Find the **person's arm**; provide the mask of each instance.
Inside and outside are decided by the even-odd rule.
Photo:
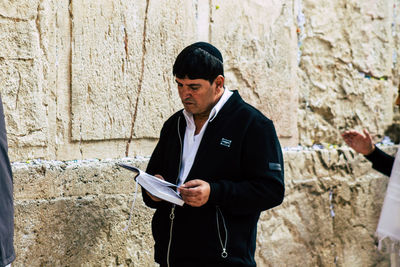
[[[282,203],[284,195],[284,163],[281,148],[272,121],[254,121],[248,131],[243,144],[242,159],[241,163],[242,167],[241,175],[245,178],[240,182],[227,180],[222,180],[210,183],[210,194],[208,202],[215,205],[218,205],[234,214],[248,214],[269,209]]]
[[[373,144],[372,139],[368,131],[364,129],[362,134],[354,130],[347,131],[342,134],[342,136],[347,145],[348,145],[352,148],[357,152],[363,154],[368,160],[372,162],[374,169],[388,176],[390,176],[394,161],[394,157],[390,156],[379,149]]]
[[[378,148],[376,146],[374,150],[371,154],[365,156],[368,160],[372,162],[373,166],[372,167],[376,170],[388,176],[390,176],[393,166],[395,158],[394,157],[387,154]]]

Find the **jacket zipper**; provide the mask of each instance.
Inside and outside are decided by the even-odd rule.
[[[176,204],[173,204],[172,209],[171,207],[170,220],[171,220],[170,229],[169,239],[167,253],[167,266],[170,267],[169,257],[170,255],[170,251],[172,239],[172,234],[173,226],[175,215],[174,213]],[[178,184],[179,175],[181,167],[182,155],[182,138],[180,132],[180,121],[181,117],[179,115],[178,120],[177,127],[179,140],[180,142],[180,155],[178,169],[178,173],[177,177],[176,184]]]
[[[226,251],[227,244],[228,234],[226,225],[224,217],[219,207],[220,206],[216,206],[216,219],[218,235],[222,250],[221,255],[222,258],[227,258],[228,254],[227,249]],[[225,234],[225,239],[223,243],[222,239],[219,225],[219,213],[222,219],[222,223],[224,228]]]

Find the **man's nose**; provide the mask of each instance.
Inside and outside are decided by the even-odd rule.
[[[182,86],[181,89],[181,94],[183,98],[186,98],[190,96],[190,88],[187,86]]]

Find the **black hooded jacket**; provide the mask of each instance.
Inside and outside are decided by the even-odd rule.
[[[186,180],[199,179],[209,182],[211,190],[208,202],[201,207],[192,207],[185,204],[183,207],[173,205],[164,201],[155,203],[144,191],[142,195],[146,205],[156,209],[152,222],[152,230],[155,243],[155,260],[163,266],[169,261],[170,266],[256,266],[254,259],[256,244],[257,224],[261,211],[277,206],[284,200],[284,175],[282,151],[272,122],[256,109],[243,101],[238,92],[236,90],[213,120],[209,122],[199,147],[192,167]],[[148,165],[147,172],[154,175],[159,173],[169,182],[176,183],[179,172],[186,122],[181,110],[169,118],[162,128],[160,138]],[[222,255],[224,247],[226,254]]]

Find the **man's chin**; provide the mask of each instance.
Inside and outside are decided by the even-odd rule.
[[[184,109],[188,112],[193,114],[194,113],[194,109],[192,105],[184,105]]]
[[[185,109],[185,111],[191,114],[193,114],[193,110],[189,108],[185,108],[187,107],[183,108]]]

